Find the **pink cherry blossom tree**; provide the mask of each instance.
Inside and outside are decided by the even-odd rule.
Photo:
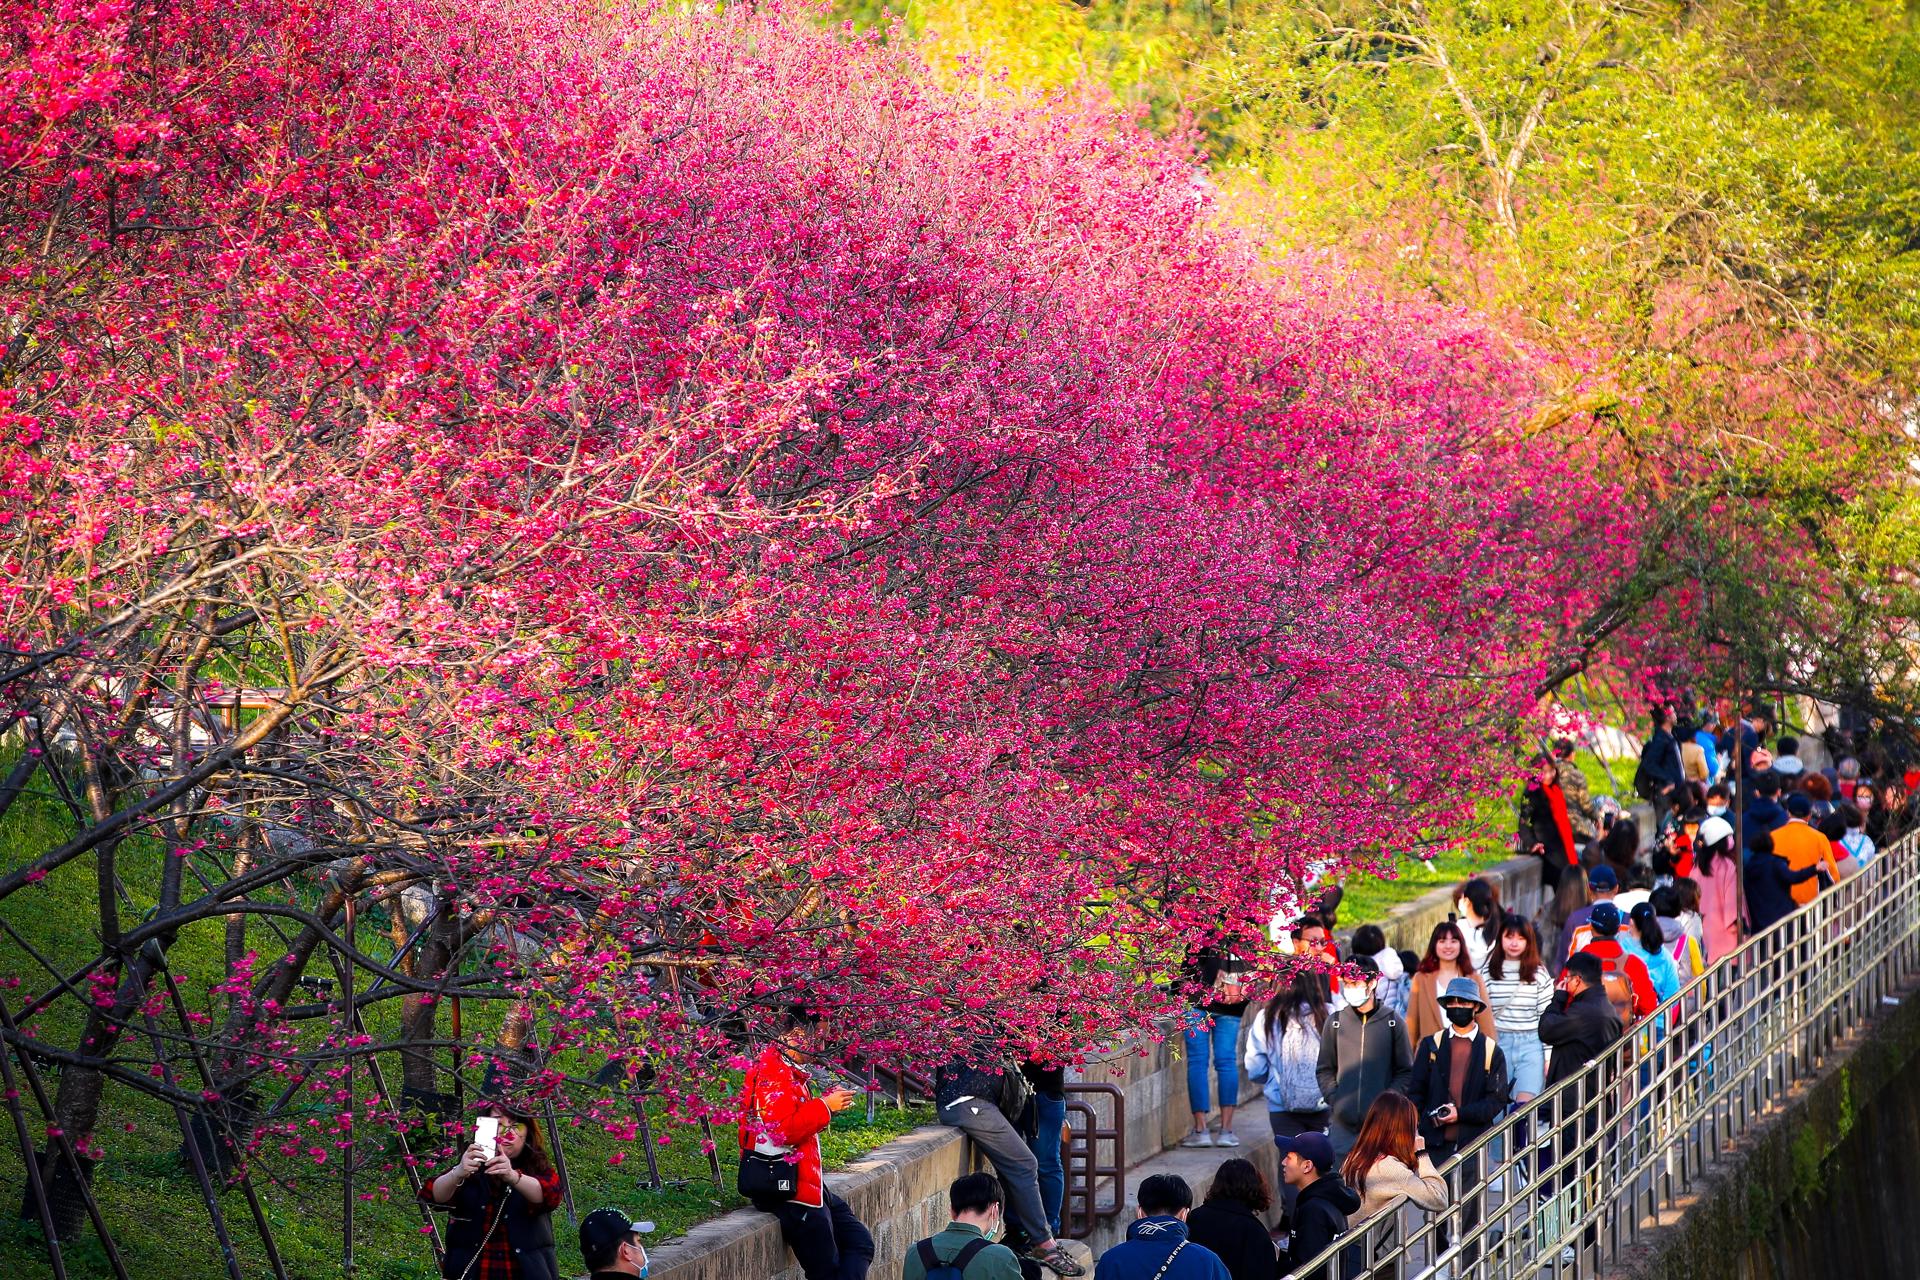
[[[365,1158],[358,1128],[506,1063],[518,1086],[610,1125],[637,1077],[696,1113],[772,1012],[797,1002],[825,1011],[847,1056],[919,1068],[954,1053],[1036,1048],[1069,1055],[1151,1021],[1185,947],[1219,931],[1250,934],[1318,873],[1376,867],[1442,839],[1501,772],[1553,635],[1606,591],[1623,537],[1584,446],[1529,434],[1530,364],[1461,317],[1399,302],[1307,262],[1273,263],[1216,223],[1194,157],[1083,104],[984,104],[930,87],[896,51],[821,33],[785,12],[691,16],[628,3],[10,5],[1,151],[0,563],[5,563],[0,708],[14,742],[0,813],[36,785],[67,806],[71,838],[0,855],[0,922],[62,886],[97,904],[97,941],[49,955],[8,924],[6,1040],[24,1087],[13,1113],[39,1183],[70,1186],[113,1088],[157,1094],[217,1140],[187,1144],[203,1183]],[[218,973],[175,972],[183,940],[218,934]],[[289,1117],[319,1099],[341,1116],[318,1146]],[[456,1030],[451,1001],[506,1011]]]

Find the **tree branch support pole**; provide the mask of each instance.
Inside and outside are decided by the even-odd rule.
[[[193,1131],[192,1118],[184,1106],[176,1102],[173,1107],[192,1171],[202,1194],[230,1280],[245,1280],[225,1220],[217,1192],[198,1138]],[[178,1086],[157,1023],[151,1014],[142,1014],[143,1021],[166,1085],[177,1090]],[[210,1135],[212,1131],[212,1116],[208,1115]]]
[[[423,1181],[414,1162],[404,1128],[396,1125],[394,1132],[400,1144],[405,1172],[414,1195],[415,1203],[424,1221],[435,1254],[436,1268],[444,1257],[444,1245],[436,1217],[419,1196]],[[367,1060],[367,1068],[377,1094],[390,1108],[396,1105],[394,1095],[389,1091],[385,1075],[377,1054],[369,1053]],[[342,989],[351,992],[351,982],[347,973],[348,963],[336,952],[329,948],[329,955]],[[366,1036],[365,1024],[356,1006],[349,1000],[350,1029],[355,1035]],[[376,979],[375,988],[381,984]]]
[[[56,1280],[66,1280],[66,1269],[51,1210],[51,1205],[42,1175],[39,1156],[20,1101],[10,1054],[0,1052],[0,1083],[4,1084],[7,1106],[14,1124],[29,1188],[42,1228],[51,1269]]]
[[[14,1051],[18,1059],[21,1071],[33,1093],[36,1105],[47,1121],[50,1151],[57,1149],[69,1168],[116,1280],[130,1280],[129,1274],[82,1169],[78,1156],[68,1136],[53,1125],[53,1108],[38,1070],[25,1050],[16,1044]],[[0,1001],[0,1025],[10,1034],[18,1034],[17,1024],[4,999]],[[38,1152],[34,1152],[26,1162],[34,1177],[39,1178]],[[50,1203],[43,1198],[41,1204],[42,1212],[50,1212]],[[7,1088],[12,1091],[11,1070],[7,1074]]]
[[[347,1131],[342,1166],[342,1280],[351,1280],[354,1273],[354,1184],[358,1098],[354,1095],[355,1057],[351,1052],[346,1057]],[[338,963],[338,971],[343,1009],[342,1029],[350,1040],[356,1023],[353,984],[353,965]],[[352,893],[345,900],[344,938],[349,948],[355,947],[356,904]]]
[[[244,1170],[244,1153],[236,1152],[242,1161],[239,1183],[276,1280],[289,1280],[262,1205],[248,1175]],[[185,1003],[170,969],[164,968],[160,972],[166,984],[172,1006],[184,1035],[192,1036]],[[188,1043],[204,1088],[214,1090],[214,1079],[211,1067],[200,1054],[198,1046],[189,1038]],[[209,1135],[213,1132],[209,1116]],[[233,1137],[229,1129],[229,1141]]]

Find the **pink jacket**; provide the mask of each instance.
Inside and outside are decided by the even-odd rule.
[[[1740,946],[1738,882],[1740,866],[1737,851],[1715,858],[1711,874],[1696,862],[1693,878],[1699,887],[1704,936],[1703,941],[1706,962],[1710,965],[1736,950]]]

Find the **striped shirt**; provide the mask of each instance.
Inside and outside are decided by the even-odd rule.
[[[1490,963],[1483,975],[1497,1032],[1502,1035],[1511,1032],[1537,1033],[1540,1018],[1550,1005],[1555,990],[1553,973],[1544,961],[1540,964],[1531,983],[1521,981],[1519,962],[1502,956],[1504,978],[1495,978]]]

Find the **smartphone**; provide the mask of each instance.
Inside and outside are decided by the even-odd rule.
[[[497,1142],[499,1127],[498,1117],[487,1116],[477,1119],[474,1140],[475,1145],[479,1146],[489,1159],[498,1154]]]

